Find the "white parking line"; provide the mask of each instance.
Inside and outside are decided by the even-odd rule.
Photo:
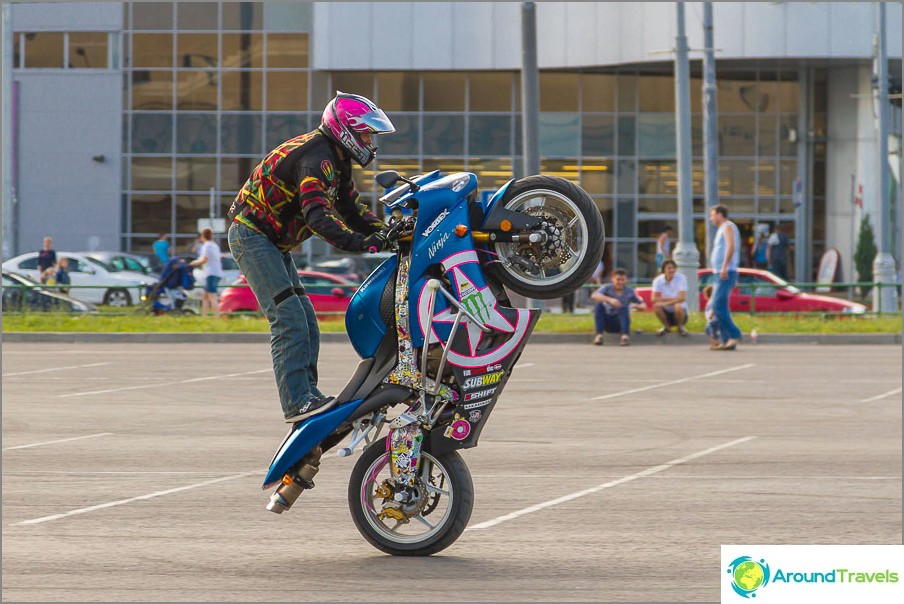
[[[99,362],[101,363],[96,363],[62,367],[48,368],[36,370],[17,372],[3,374],[2,377],[8,377],[44,373],[49,372],[83,368],[103,366],[112,364],[109,362]]]
[[[642,478],[653,475],[674,467],[736,445],[744,443],[756,438],[755,436],[747,436],[680,458],[647,469],[632,475],[623,477],[600,485],[538,504],[468,527],[466,530],[478,530],[490,528],[504,522],[563,503],[569,502],[588,495]]]
[[[902,388],[898,388],[888,392],[872,397],[860,400],[861,403],[871,402],[885,398],[902,392]]]
[[[184,491],[261,473],[260,469],[249,472],[241,473],[167,490],[155,492],[135,497],[105,503],[69,511],[64,513],[47,516],[23,521],[11,524],[10,526],[23,525],[33,525],[73,516],[143,500],[146,500],[166,495]]]
[[[246,372],[209,376],[194,378],[172,382],[167,382],[152,384],[146,384],[92,391],[71,393],[59,395],[59,398],[65,398],[109,393],[123,391],[149,388],[161,386],[167,386],[205,381],[226,378],[249,375],[266,372],[273,369],[264,369]]]
[[[66,442],[85,439],[98,437],[107,435],[111,435],[114,433],[108,433],[100,433],[83,436],[62,439],[17,446],[7,447],[2,450],[6,451],[18,449],[23,449],[58,443]]]
[[[604,400],[630,394],[636,393],[667,386],[682,383],[693,380],[705,378],[752,367],[756,364],[750,363],[712,372],[683,378],[634,389],[613,393],[592,398],[591,400]]]

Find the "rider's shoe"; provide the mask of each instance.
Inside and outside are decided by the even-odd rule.
[[[320,397],[315,397],[311,399],[299,408],[297,412],[291,416],[285,418],[285,423],[297,423],[312,416],[331,409],[336,403],[335,397],[329,396],[324,396]]]

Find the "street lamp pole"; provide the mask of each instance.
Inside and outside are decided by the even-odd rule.
[[[715,80],[715,70],[713,24],[713,4],[710,0],[704,3],[704,22],[703,27],[704,37],[703,84],[702,92],[703,100],[704,169],[705,204],[704,213],[709,208],[719,203],[718,180],[717,116],[717,90]],[[705,253],[708,258],[711,251],[715,228],[705,219]]]
[[[692,156],[688,50],[685,26],[684,2],[676,2],[677,27],[675,65],[676,137],[679,193],[678,215],[679,239],[672,256],[676,263],[678,271],[685,276],[688,285],[687,298],[688,311],[694,312],[699,310],[697,270],[699,266],[699,252],[694,240],[691,160]]]

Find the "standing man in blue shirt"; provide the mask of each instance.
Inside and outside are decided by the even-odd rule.
[[[741,337],[741,331],[732,320],[729,308],[729,296],[738,279],[740,233],[738,227],[728,219],[728,208],[720,204],[710,208],[710,221],[717,229],[710,258],[710,265],[713,271],[713,281],[714,289],[711,303],[714,316],[719,322],[721,329],[720,337],[722,344],[714,349],[721,350],[735,350]]]
[[[161,233],[158,239],[153,243],[152,247],[155,254],[159,259],[164,267],[169,259],[169,255],[170,243],[167,239],[167,235],[165,233]]]

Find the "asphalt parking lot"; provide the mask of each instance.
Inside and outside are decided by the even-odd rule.
[[[748,345],[731,354],[687,346],[596,347],[573,344],[529,344],[482,436],[480,446],[464,453],[475,483],[476,501],[469,528],[454,546],[429,559],[399,559],[381,554],[359,536],[348,513],[345,488],[353,461],[326,455],[316,486],[282,517],[264,511],[268,494],[259,489],[265,468],[284,431],[266,344],[70,344],[6,343],[2,349],[3,487],[3,599],[14,601],[290,601],[619,600],[718,601],[721,543],[890,544],[902,542],[902,448],[901,347]],[[327,343],[321,352],[321,389],[338,392],[357,362],[349,344]]]

